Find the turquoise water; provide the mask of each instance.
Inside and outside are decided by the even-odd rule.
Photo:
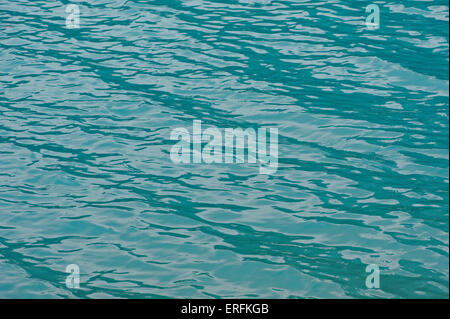
[[[368,30],[365,24],[368,1],[170,0],[116,0],[76,1],[80,10],[80,29],[66,29],[66,1],[0,0],[0,298],[189,298],[449,298],[449,178],[448,1],[376,1],[380,9],[380,29]],[[279,167],[273,175],[259,174],[256,164],[174,164],[170,158],[170,132],[177,127],[190,128],[196,119],[217,127],[276,127],[279,133]],[[80,266],[80,289],[67,288],[65,268],[70,264]],[[380,270],[380,289],[368,289],[365,284],[368,264],[376,264]]]

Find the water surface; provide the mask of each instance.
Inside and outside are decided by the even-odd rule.
[[[103,0],[77,1],[81,13],[79,30],[65,27],[67,1],[0,0],[0,298],[361,298],[448,298],[449,294],[449,178],[448,1],[378,1],[382,21],[379,30],[368,30],[365,25],[367,1],[171,0]],[[276,127],[279,131],[279,170],[273,175],[261,175],[256,164],[174,164],[170,159],[170,132],[177,127],[191,127],[195,118],[215,127]],[[80,265],[81,289],[70,289],[64,284],[67,264]],[[366,265],[377,264],[381,270],[380,289],[366,289]]]

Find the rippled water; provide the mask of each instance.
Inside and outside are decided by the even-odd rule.
[[[448,1],[378,1],[382,24],[377,31],[365,27],[367,1],[171,0],[76,1],[80,9],[80,29],[69,29],[65,26],[67,1],[0,0],[0,297],[113,297],[276,298],[283,297],[354,298],[369,297],[424,298],[449,296],[449,183]],[[194,118],[218,127],[276,127],[279,131],[279,169],[274,175],[261,175],[254,164],[174,164],[170,159],[170,132],[177,127],[191,127]],[[65,287],[66,265],[78,264],[81,274],[80,290]],[[380,289],[366,289],[367,264],[377,264],[381,270]]]

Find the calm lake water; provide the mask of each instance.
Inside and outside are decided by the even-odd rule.
[[[145,0],[72,1],[79,6],[79,29],[66,27],[68,1],[0,0],[0,298],[418,298],[449,298],[449,61],[449,1],[376,1],[380,11],[380,28],[370,31],[366,25],[368,1],[252,0]],[[175,164],[170,157],[172,130],[180,126],[192,130],[193,119],[217,128],[278,128],[278,170],[272,174],[260,174],[257,164]],[[373,263],[380,269],[380,289],[366,288],[366,266]],[[67,265],[76,263],[80,272],[80,289],[69,288],[65,282]]]

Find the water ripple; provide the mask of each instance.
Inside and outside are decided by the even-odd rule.
[[[187,297],[224,298],[367,298],[448,298],[448,217],[448,3],[443,1],[404,3],[377,1],[381,11],[381,28],[373,32],[365,28],[365,1],[327,1],[223,0],[157,1],[123,0],[80,1],[81,28],[67,30],[65,23],[67,1],[0,1],[0,228],[0,297],[159,298]],[[276,175],[259,175],[256,165],[181,165],[170,162],[170,131],[177,127],[191,127],[193,118],[218,127],[275,126],[279,131],[279,167]],[[71,290],[64,285],[66,265],[74,263],[81,267],[81,290]],[[365,288],[366,264],[381,266],[381,289]]]

